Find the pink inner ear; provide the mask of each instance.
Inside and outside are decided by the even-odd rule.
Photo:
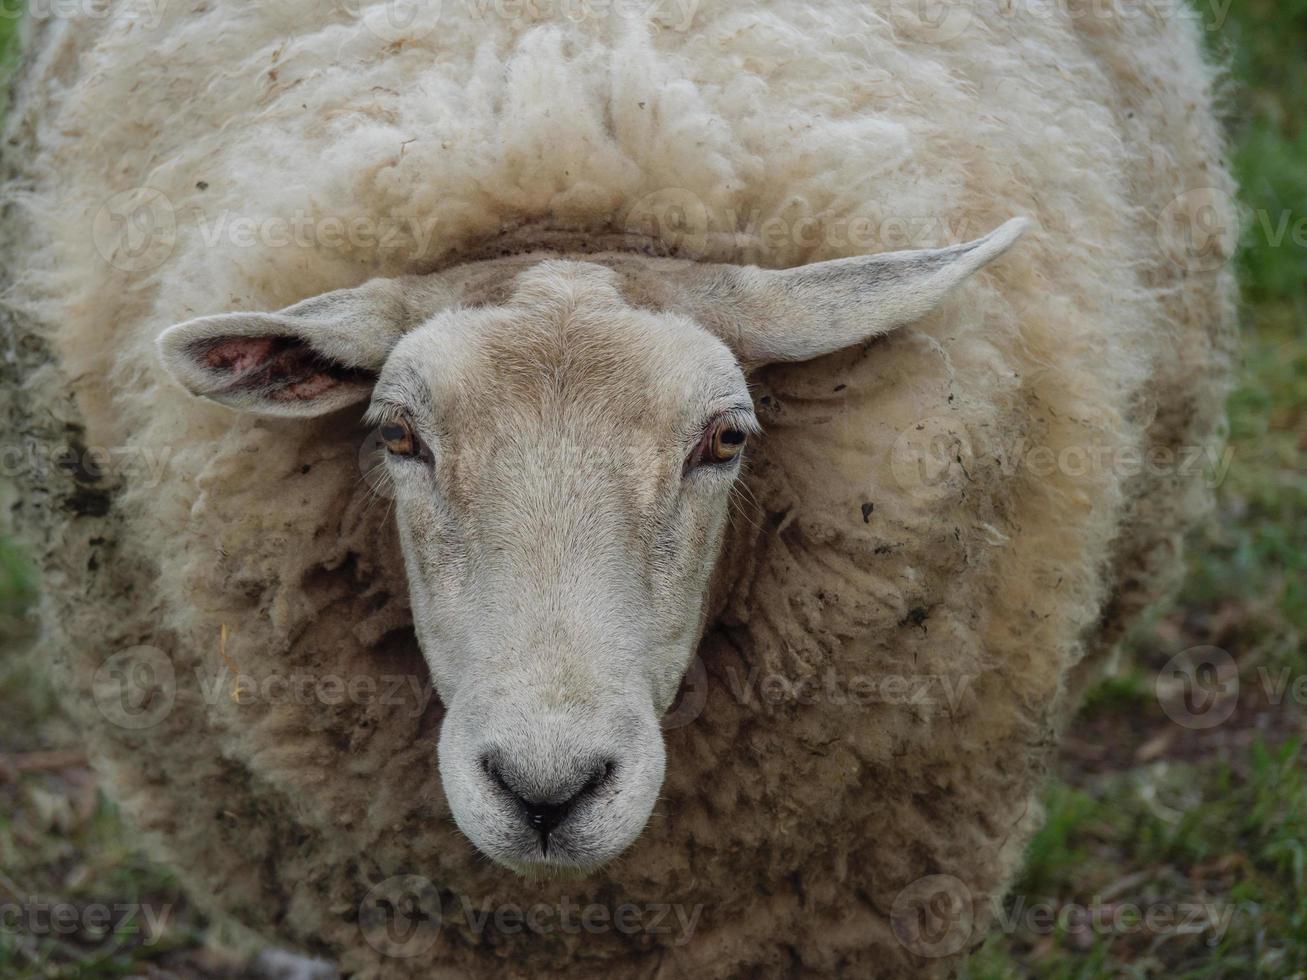
[[[267,362],[277,342],[272,337],[227,337],[216,341],[205,348],[203,355],[207,368],[225,373],[242,374]]]
[[[222,390],[233,393],[241,391],[258,398],[279,402],[312,401],[345,384],[368,385],[375,379],[370,372],[337,363],[321,355],[301,339],[291,336],[229,336],[209,338],[196,342],[189,354],[214,374],[227,378]]]
[[[269,396],[275,401],[287,401],[310,400],[317,397],[338,386],[340,381],[328,373],[317,373],[309,375],[303,379],[271,392]]]

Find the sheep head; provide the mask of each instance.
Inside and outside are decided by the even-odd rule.
[[[537,254],[470,264],[428,276],[380,280],[313,298],[276,313],[212,315],[171,327],[158,341],[165,367],[192,393],[247,412],[312,417],[363,402],[384,439],[418,638],[446,711],[439,742],[440,774],[454,819],[481,852],[516,871],[591,870],[622,852],[644,828],[662,783],[665,756],[658,717],[669,708],[706,624],[707,594],[749,438],[758,431],[745,375],[763,363],[811,359],[867,340],[926,314],[951,288],[1009,248],[1025,224],[1014,220],[976,242],[951,248],[842,259],[782,271],[613,254],[570,260]]]

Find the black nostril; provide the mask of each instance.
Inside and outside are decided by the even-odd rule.
[[[528,822],[535,831],[541,834],[548,834],[564,820],[578,797],[574,797],[559,804],[536,803],[520,800]]]
[[[549,833],[560,824],[577,804],[611,779],[615,769],[615,762],[603,761],[593,768],[585,782],[578,791],[569,798],[557,803],[528,801],[519,797],[531,827],[543,835]]]
[[[614,760],[602,760],[592,767],[578,790],[564,797],[565,789],[555,794],[519,791],[519,784],[494,755],[487,754],[480,759],[483,770],[500,789],[517,803],[530,827],[541,837],[542,846],[547,854],[549,834],[561,824],[577,805],[612,779],[617,769]],[[574,787],[576,781],[569,781]]]

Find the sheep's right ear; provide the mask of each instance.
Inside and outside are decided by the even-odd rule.
[[[937,249],[884,253],[833,260],[782,270],[734,266],[691,266],[683,272],[690,313],[725,341],[747,369],[771,362],[808,360],[867,341],[927,315],[956,286],[1010,249],[1030,223],[1023,218],[1010,220],[986,236],[961,245]]]
[[[396,343],[418,320],[435,312],[440,303],[414,303],[415,295],[434,301],[440,291],[425,283],[416,289],[412,280],[376,279],[356,288],[335,291],[314,297],[275,313],[230,313],[192,319],[167,329],[158,339],[159,356],[170,374],[191,393],[237,409],[267,415],[305,417],[318,416],[369,398],[376,376]]]

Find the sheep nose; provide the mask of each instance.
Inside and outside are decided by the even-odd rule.
[[[548,834],[562,822],[570,811],[579,794],[559,804],[537,803],[518,797],[531,827],[539,833]]]
[[[531,779],[491,752],[482,758],[482,765],[492,781],[512,800],[527,823],[540,837],[542,849],[547,855],[549,834],[562,824],[577,805],[610,780],[616,768],[615,761],[602,759],[590,767],[572,771],[559,777],[545,780]]]

